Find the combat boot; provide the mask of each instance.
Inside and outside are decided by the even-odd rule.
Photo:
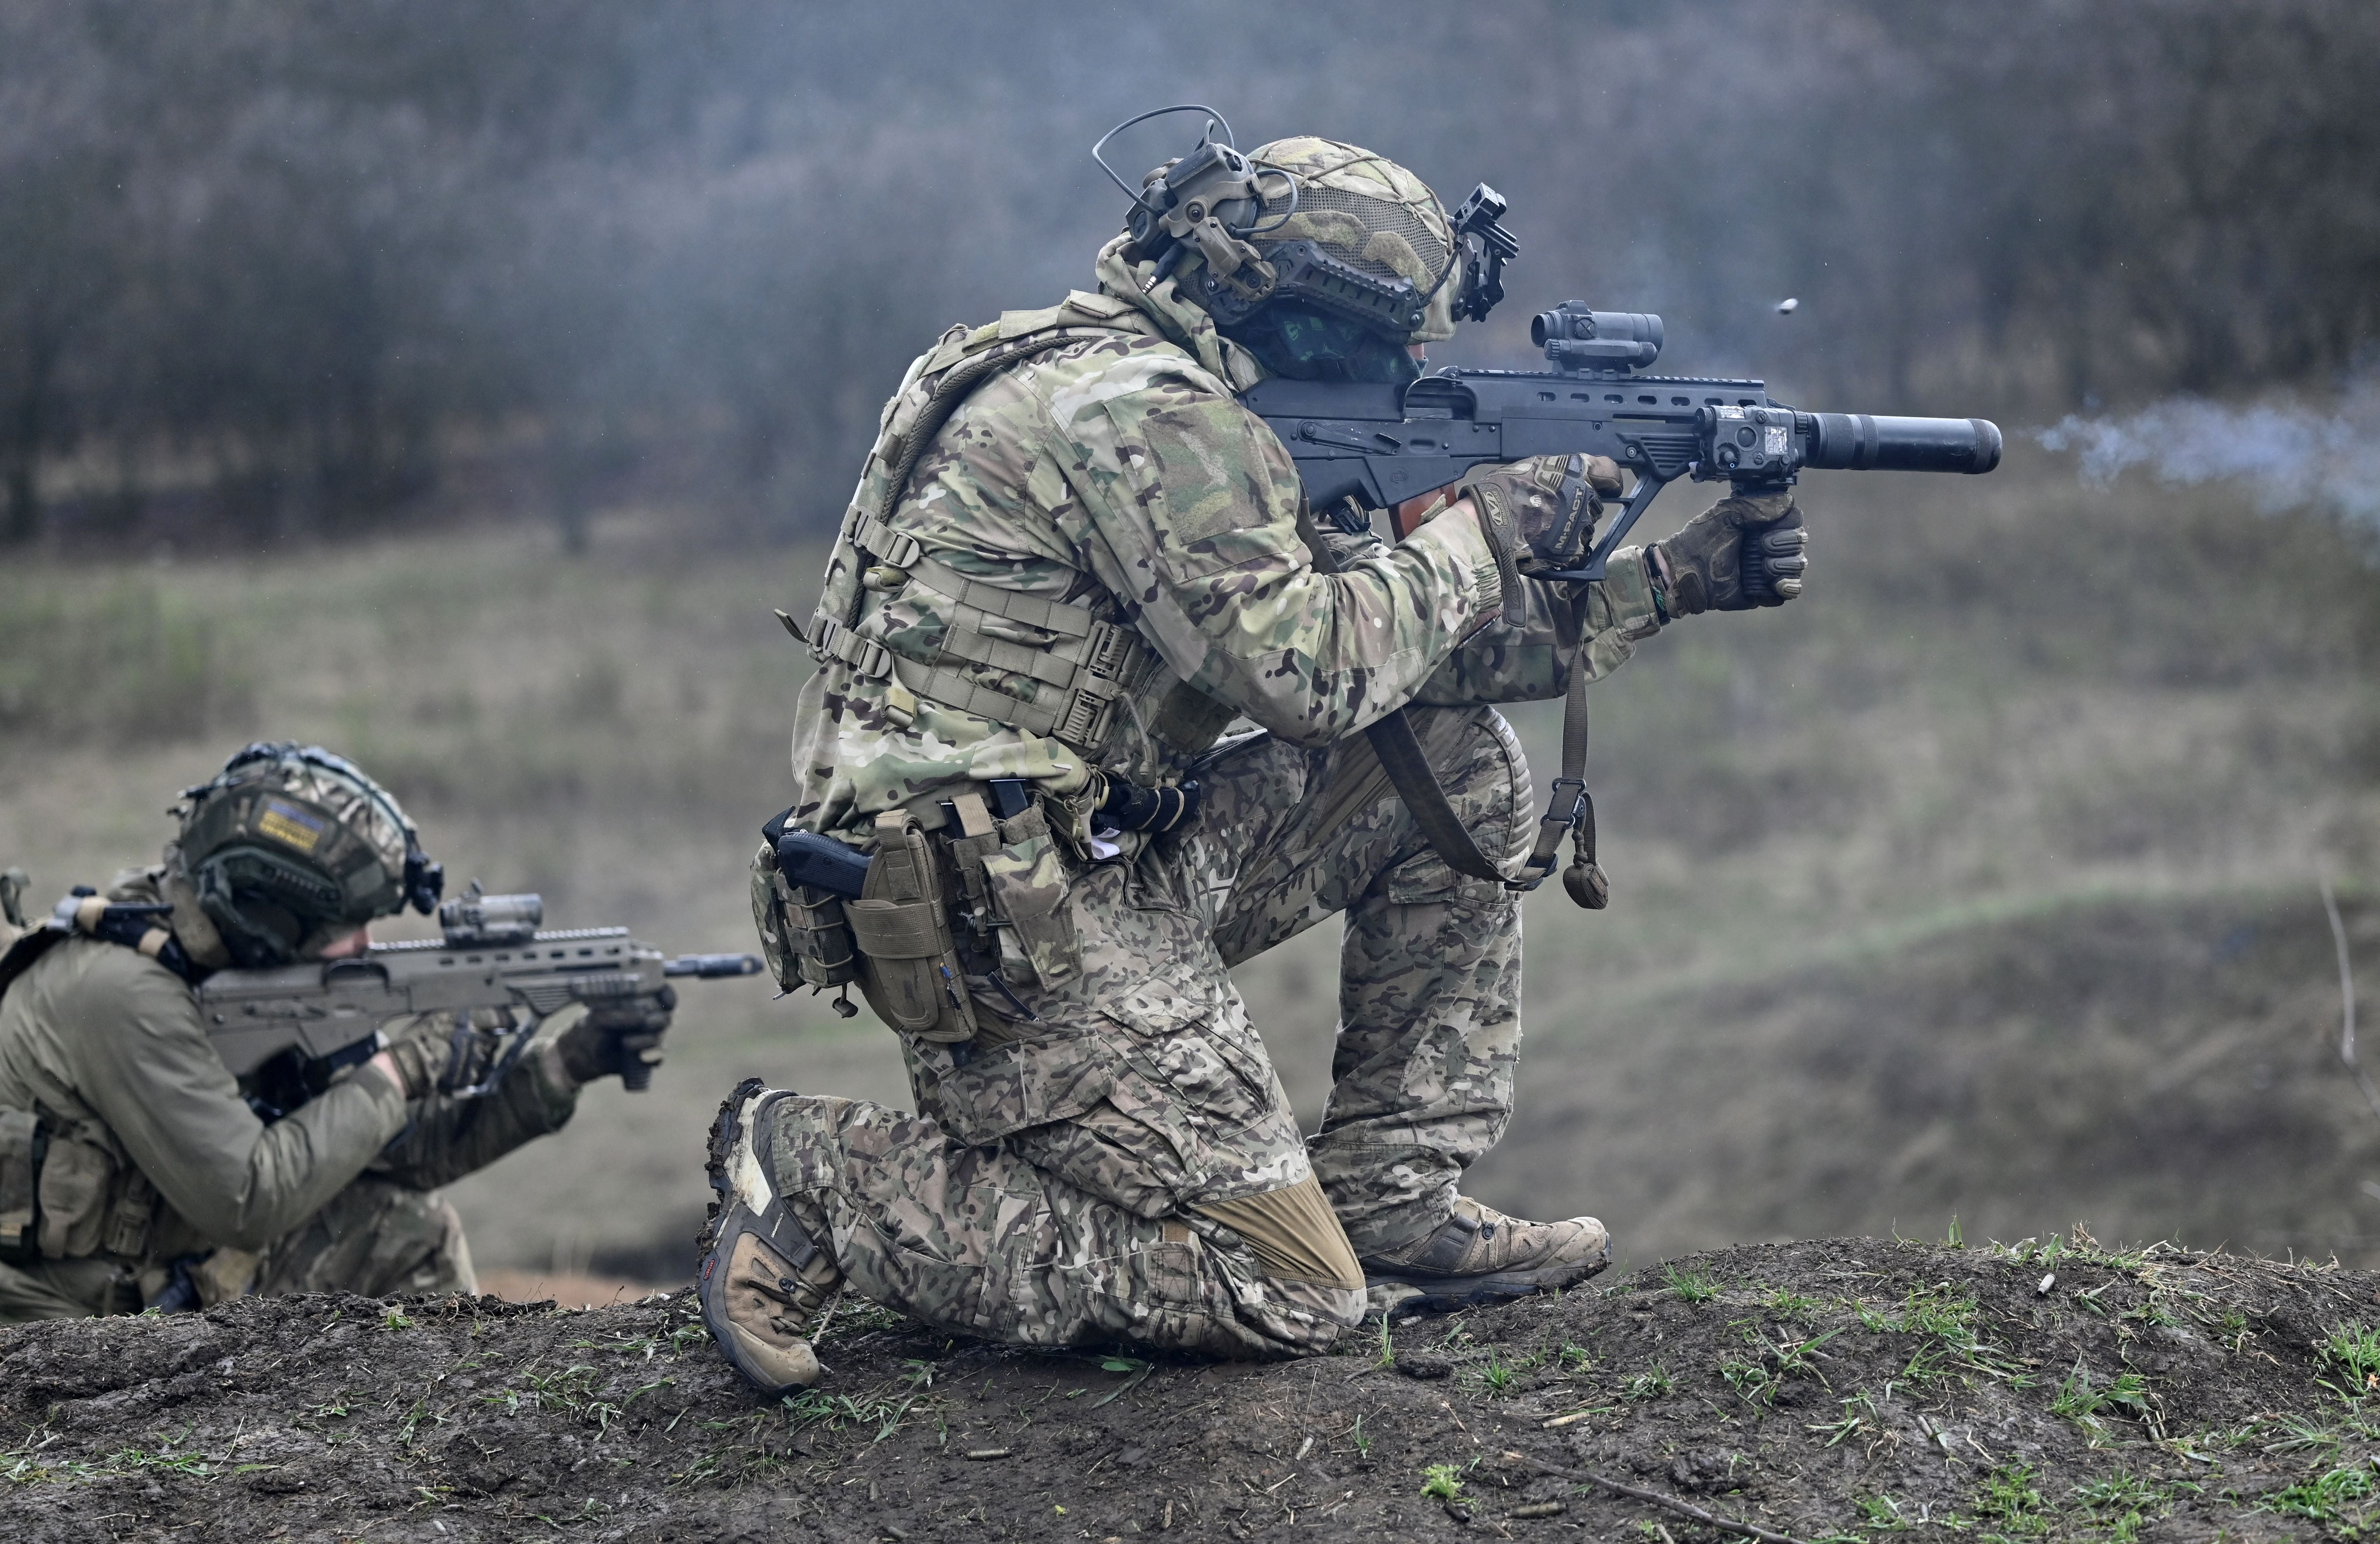
[[[722,1106],[711,1134],[707,1170],[716,1196],[701,1244],[705,1251],[697,1280],[704,1323],[726,1357],[756,1388],[775,1398],[816,1382],[822,1369],[806,1335],[816,1317],[839,1289],[843,1278],[830,1252],[815,1242],[775,1194],[765,1163],[771,1114],[787,1092],[768,1090],[758,1078],[744,1081]]]
[[[1468,1197],[1457,1197],[1451,1215],[1431,1232],[1407,1245],[1359,1258],[1372,1299],[1393,1302],[1399,1311],[1450,1311],[1483,1303],[1570,1286],[1605,1269],[1609,1258],[1608,1232],[1597,1220],[1585,1216],[1555,1222],[1534,1222],[1512,1219]]]

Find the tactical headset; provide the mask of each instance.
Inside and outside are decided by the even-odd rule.
[[[1148,288],[1165,279],[1193,252],[1203,260],[1196,298],[1220,327],[1236,325],[1275,300],[1297,300],[1350,320],[1398,343],[1422,326],[1430,301],[1460,267],[1463,271],[1451,310],[1455,320],[1483,320],[1502,298],[1501,269],[1519,250],[1517,240],[1500,224],[1508,203],[1484,182],[1476,187],[1450,221],[1457,246],[1445,269],[1427,291],[1402,278],[1385,282],[1307,240],[1285,242],[1261,256],[1250,241],[1285,224],[1297,208],[1299,183],[1294,174],[1237,152],[1228,122],[1206,105],[1182,104],[1144,113],[1114,127],[1091,148],[1094,161],[1135,201],[1126,222],[1126,261],[1156,262]],[[1148,119],[1179,113],[1205,114],[1207,128],[1192,152],[1160,166],[1135,192],[1099,154],[1115,134]],[[1267,221],[1266,206],[1286,196],[1288,202]],[[1275,177],[1287,188],[1268,194],[1264,184]]]

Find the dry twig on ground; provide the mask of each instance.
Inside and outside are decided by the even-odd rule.
[[[1598,1486],[1618,1494],[1646,1501],[1721,1531],[1771,1544],[1801,1544],[1791,1537],[1752,1524],[1719,1515],[1682,1499],[1620,1482],[1596,1474],[1560,1467],[1518,1452],[1508,1450],[1503,1456],[1550,1476]]]

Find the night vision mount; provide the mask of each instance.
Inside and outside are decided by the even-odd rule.
[[[1251,241],[1283,225],[1298,209],[1300,181],[1284,168],[1256,161],[1234,148],[1229,122],[1208,106],[1183,103],[1139,115],[1114,127],[1091,148],[1094,161],[1135,202],[1126,221],[1126,261],[1157,264],[1146,289],[1164,281],[1194,250],[1203,261],[1195,298],[1220,326],[1234,326],[1274,299],[1294,299],[1347,318],[1400,342],[1423,325],[1431,298],[1461,269],[1452,311],[1456,319],[1484,320],[1503,296],[1501,267],[1519,254],[1518,242],[1500,223],[1509,204],[1484,182],[1477,186],[1451,217],[1457,250],[1427,291],[1402,278],[1383,281],[1307,240],[1285,242],[1260,255]],[[1117,134],[1144,121],[1181,112],[1206,115],[1206,130],[1192,152],[1152,171],[1136,193],[1099,153]],[[1279,184],[1268,191],[1266,184],[1276,177],[1286,188],[1287,206],[1267,219],[1266,205],[1284,196]]]

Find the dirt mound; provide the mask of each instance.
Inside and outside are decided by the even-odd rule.
[[[393,1303],[338,1296],[241,1301],[192,1316],[53,1323],[0,1331],[0,1520],[16,1541],[163,1538],[508,1539],[549,1535],[639,1540],[1249,1538],[1292,1528],[1366,1539],[1577,1535],[1718,1538],[1684,1508],[1807,1540],[1929,1526],[2007,1536],[2231,1539],[2353,1534],[2380,1509],[2374,1417],[2380,1390],[2379,1277],[2165,1248],[2112,1255],[2083,1240],[1978,1249],[1869,1239],[1740,1248],[1682,1259],[1601,1289],[1362,1331],[1330,1358],[1260,1367],[1090,1353],[1029,1356],[942,1336],[874,1309],[845,1307],[823,1335],[827,1383],[783,1405],[759,1402],[712,1352],[685,1294],[578,1313],[483,1297]],[[1581,1478],[1590,1474],[1663,1499],[1645,1501]]]

